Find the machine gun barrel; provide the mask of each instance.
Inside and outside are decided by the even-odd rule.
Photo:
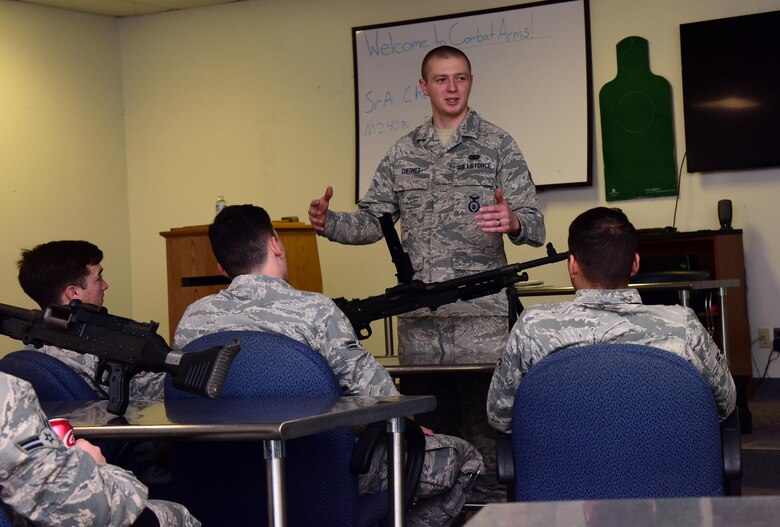
[[[346,300],[342,297],[333,300],[349,319],[358,338],[362,340],[371,336],[370,322],[376,320],[413,311],[422,308],[436,309],[441,306],[460,300],[469,300],[496,293],[513,284],[528,279],[525,270],[568,259],[568,252],[556,253],[552,245],[548,243],[548,256],[524,262],[512,264],[499,268],[440,282],[426,283],[418,280],[388,288],[384,294],[361,299]]]

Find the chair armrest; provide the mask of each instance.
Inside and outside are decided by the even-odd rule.
[[[512,447],[511,434],[498,434],[496,441],[496,466],[497,478],[500,483],[509,484],[513,485],[515,480],[514,457]]]
[[[723,459],[724,493],[728,496],[741,496],[741,479],[742,475],[741,458],[741,433],[739,417],[739,412],[736,408],[733,413],[720,423],[721,431],[721,443]]]
[[[385,436],[387,427],[386,423],[382,421],[369,424],[360,435],[351,455],[350,464],[350,471],[355,474],[363,474],[367,473],[370,467],[372,457],[378,441]]]
[[[411,419],[405,417],[405,430],[404,435],[405,443],[404,486],[404,494],[407,511],[412,504],[418,487],[424,459],[426,443],[424,434],[419,426]],[[360,436],[353,450],[350,462],[350,470],[356,474],[364,474],[368,472],[377,443],[381,439],[386,437],[387,427],[385,422],[370,423]]]

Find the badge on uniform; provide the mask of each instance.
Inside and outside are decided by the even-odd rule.
[[[476,194],[473,194],[469,196],[470,200],[471,200],[468,204],[468,209],[471,213],[475,213],[479,211],[480,210],[480,206],[479,199],[480,201],[480,196]]]
[[[37,435],[17,442],[17,446],[26,453],[30,453],[41,448],[57,448],[60,444],[60,440],[52,430],[51,428],[47,427],[41,430]]]

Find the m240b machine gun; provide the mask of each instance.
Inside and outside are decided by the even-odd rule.
[[[43,311],[25,309],[0,303],[0,333],[37,347],[47,344],[82,353],[92,354],[102,359],[95,380],[108,388],[108,412],[123,416],[129,403],[129,384],[133,376],[142,371],[171,373],[174,387],[188,392],[212,398],[217,397],[223,388],[230,367],[240,348],[239,342],[223,347],[215,347],[198,352],[172,351],[163,338],[156,333],[157,322],[143,323],[109,314],[105,308],[74,301],[69,305],[51,305]]]
[[[333,300],[350,321],[359,339],[371,337],[370,321],[376,320],[413,311],[420,308],[429,308],[434,310],[441,306],[460,300],[468,300],[497,293],[508,286],[529,279],[525,270],[568,259],[568,252],[557,253],[552,245],[548,242],[547,247],[548,256],[524,262],[512,264],[499,268],[445,281],[430,283],[414,280],[387,289],[384,294],[361,299],[346,300],[342,297]]]

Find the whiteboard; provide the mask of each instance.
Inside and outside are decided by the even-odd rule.
[[[560,0],[416,20],[352,28],[355,82],[357,202],[368,188],[378,164],[395,141],[431,118],[430,103],[419,87],[421,61],[427,52],[441,45],[450,45],[463,50],[471,61],[474,80],[469,105],[484,118],[509,132],[519,145],[538,188],[591,185],[591,78],[588,0]]]

